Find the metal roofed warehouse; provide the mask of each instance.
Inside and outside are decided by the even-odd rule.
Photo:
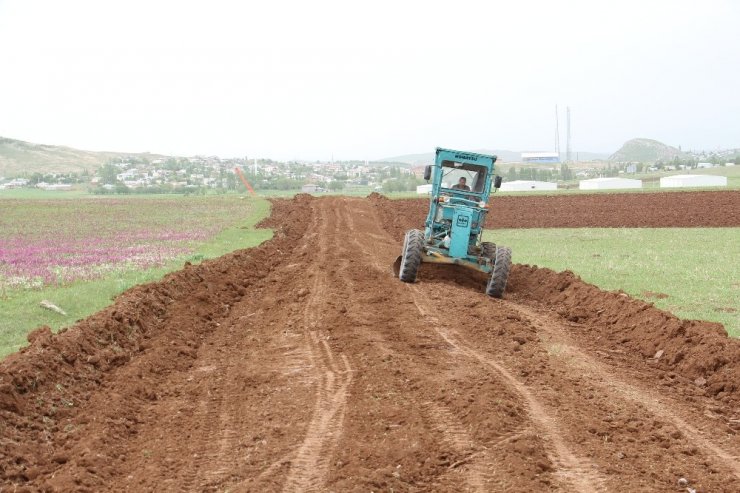
[[[557,184],[549,182],[525,180],[515,180],[517,181],[503,182],[500,191],[526,191],[549,190],[557,190]]]
[[[547,163],[560,163],[559,154],[556,152],[523,152],[521,155],[522,162]]]
[[[672,176],[662,177],[660,180],[660,187],[663,188],[700,187],[727,186],[727,177],[723,176],[709,175],[676,175]]]
[[[618,189],[637,189],[642,188],[642,181],[640,180],[614,177],[605,177],[601,178],[597,178],[585,180],[581,180],[579,183],[579,189],[584,190],[595,190]]]

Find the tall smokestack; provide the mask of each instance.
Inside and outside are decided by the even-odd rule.
[[[559,124],[558,107],[556,103],[555,109],[556,127],[555,125],[556,141],[556,151],[558,156],[558,160],[560,160],[560,150],[559,129]]]
[[[566,156],[566,162],[571,162],[572,157],[571,142],[571,125],[570,110],[569,106],[566,107],[567,125],[567,133]]]

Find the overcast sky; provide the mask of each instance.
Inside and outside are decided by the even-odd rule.
[[[555,104],[560,105],[561,147],[565,152],[565,106],[571,106],[573,150],[612,152],[631,137],[649,137],[686,149],[740,148],[740,2],[731,0],[493,1],[213,1],[66,1],[0,0],[0,136],[94,150],[147,151],[182,155],[207,154],[294,159],[371,159],[432,150],[437,146],[469,149],[552,150],[555,146]]]

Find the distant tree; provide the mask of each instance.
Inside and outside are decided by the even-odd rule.
[[[345,181],[335,180],[330,182],[329,181],[328,187],[330,190],[335,191],[339,191],[344,189],[345,187]]]
[[[236,188],[236,178],[234,174],[235,173],[227,173],[225,177],[226,181],[226,188],[229,190],[235,190]]]
[[[117,181],[118,168],[111,164],[106,164],[98,170],[98,175],[100,176],[102,184],[115,184]]]

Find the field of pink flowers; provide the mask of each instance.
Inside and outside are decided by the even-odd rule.
[[[47,200],[25,199],[0,199],[0,291],[11,289],[32,289],[52,285],[62,285],[79,280],[95,279],[119,270],[144,269],[164,265],[171,260],[191,254],[196,246],[248,216],[249,204],[232,197],[222,197],[108,198],[54,199]]]

